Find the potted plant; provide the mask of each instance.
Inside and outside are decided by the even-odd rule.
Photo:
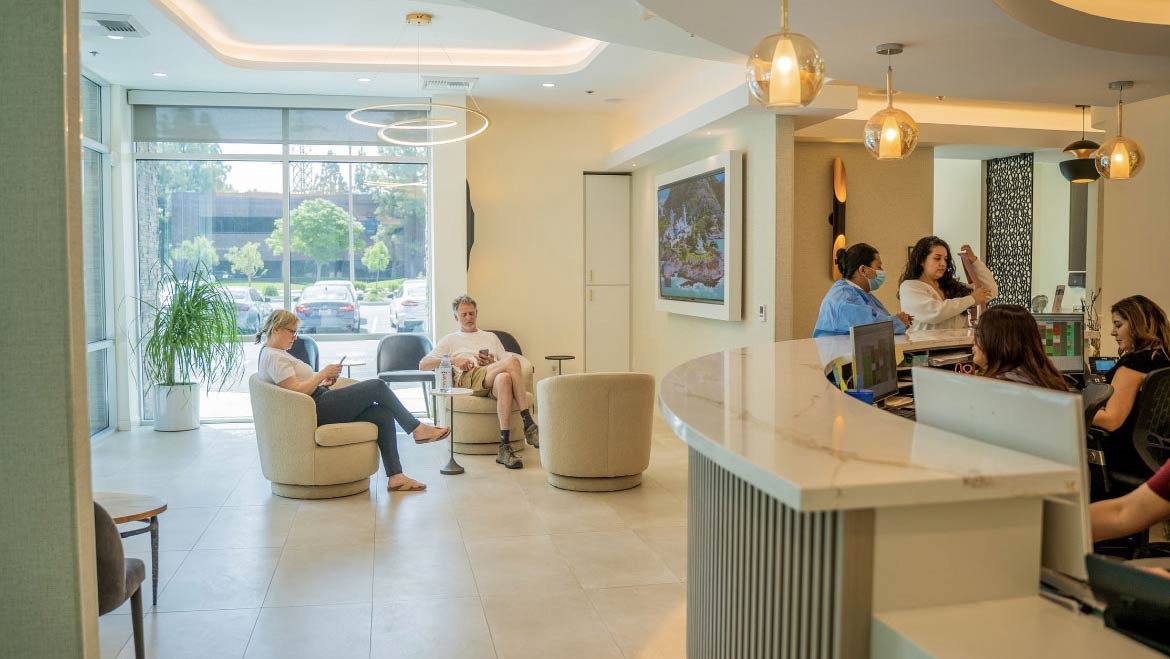
[[[244,357],[237,336],[237,309],[228,291],[217,282],[213,273],[203,264],[195,263],[186,275],[180,276],[171,266],[163,265],[157,290],[163,291],[158,304],[139,299],[143,331],[136,350],[141,359],[143,378],[153,392],[155,422],[154,429],[158,431],[176,431],[196,429],[199,425],[199,386],[202,382],[210,392],[214,385],[218,390],[240,371]]]

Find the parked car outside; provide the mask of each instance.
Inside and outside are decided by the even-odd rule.
[[[236,306],[237,312],[237,325],[241,333],[257,333],[273,309],[272,305],[264,299],[256,289],[244,286],[228,286],[227,290]]]
[[[391,300],[390,305],[391,324],[400,332],[422,332],[426,331],[429,314],[428,285],[425,279],[405,280],[402,286]]]
[[[304,289],[300,298],[293,310],[301,322],[300,330],[311,333],[324,329],[337,329],[356,333],[360,327],[360,310],[352,288],[338,283],[318,283]]]
[[[359,293],[353,283],[348,280],[319,280],[313,285],[319,285],[342,286],[347,287],[355,300],[360,299]]]

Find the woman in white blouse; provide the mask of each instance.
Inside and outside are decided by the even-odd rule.
[[[956,269],[948,244],[938,237],[928,236],[919,240],[913,248],[905,270],[900,279],[899,297],[902,310],[914,318],[911,331],[938,329],[961,329],[969,327],[966,312],[970,307],[988,302],[997,296],[998,290],[993,274],[974,254],[969,245],[963,245],[962,252],[972,260],[979,285],[973,288],[955,278]]]
[[[300,319],[288,310],[275,310],[255,338],[257,344],[266,339],[260,354],[257,374],[261,379],[286,389],[311,396],[316,404],[318,425],[358,421],[374,423],[378,429],[377,443],[389,481],[387,486],[390,491],[412,491],[425,490],[427,485],[404,475],[396,440],[395,422],[411,435],[417,444],[439,441],[449,435],[449,430],[421,423],[401,403],[385,383],[375,378],[337,389],[330,389],[340,375],[340,364],[329,364],[317,373],[307,364],[287,352],[296,339]]]

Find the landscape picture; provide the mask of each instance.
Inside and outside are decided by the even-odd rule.
[[[727,175],[725,167],[659,186],[657,193],[658,227],[658,282],[660,299],[719,305],[725,304],[727,263],[725,188]]]

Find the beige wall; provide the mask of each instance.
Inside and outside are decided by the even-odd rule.
[[[635,371],[652,373],[658,380],[673,367],[694,357],[738,346],[773,342],[776,336],[777,244],[777,126],[787,126],[791,136],[791,120],[760,112],[739,116],[717,139],[700,144],[667,148],[655,162],[639,165],[633,176],[631,225],[631,306],[632,366]],[[738,150],[744,152],[743,317],[741,321],[727,322],[662,312],[655,310],[656,288],[657,210],[653,177],[726,150]],[[767,305],[767,319],[761,322],[756,315],[760,304]]]
[[[476,217],[475,238],[467,280],[468,291],[480,305],[480,327],[511,332],[535,366],[538,379],[555,373],[555,367],[542,356],[552,354],[575,354],[579,359],[563,363],[565,373],[579,372],[583,348],[583,172],[600,170],[609,144],[606,115],[528,111],[510,107],[484,105],[493,122],[490,130],[468,142],[467,157],[468,178]],[[450,318],[449,299],[438,298],[435,306],[440,317]]]
[[[5,401],[0,426],[5,451],[0,463],[4,530],[0,535],[0,555],[4,556],[0,582],[0,657],[98,657],[97,608],[87,406],[80,166],[79,62],[76,0],[9,4],[8,20],[23,26],[0,41],[4,94],[17,102],[5,103],[0,140],[11,152],[31,156],[5,159],[0,165],[0,198],[4,198],[4,239],[0,246],[0,276],[9,290],[36,290],[39,298],[36,305],[9,305],[5,312],[10,331],[4,344],[6,355],[36,355],[36,365],[0,381],[0,400]]]
[[[1136,178],[1126,181],[1102,181],[1104,202],[1102,229],[1101,311],[1104,331],[1102,354],[1116,355],[1116,345],[1109,336],[1109,306],[1120,298],[1142,293],[1170,311],[1170,276],[1166,275],[1170,243],[1170,158],[1170,131],[1166,126],[1166,117],[1170,115],[1170,95],[1125,105],[1125,134],[1143,146],[1147,159],[1146,165]],[[1109,127],[1110,136],[1116,128]]]
[[[876,161],[861,144],[798,143],[795,148],[795,230],[797,236],[794,263],[797,278],[795,289],[794,333],[796,337],[811,337],[822,297],[832,283],[830,271],[831,230],[828,221],[832,199],[832,159],[840,156],[845,164],[847,184],[847,211],[846,234],[848,244],[866,242],[877,248],[881,254],[888,282],[875,294],[892,314],[900,310],[896,297],[899,277],[905,265],[907,248],[933,231],[933,148],[920,147],[904,161]]]
[[[936,159],[934,165],[933,234],[942,238],[956,249],[963,244],[971,244],[982,257],[982,160]]]

